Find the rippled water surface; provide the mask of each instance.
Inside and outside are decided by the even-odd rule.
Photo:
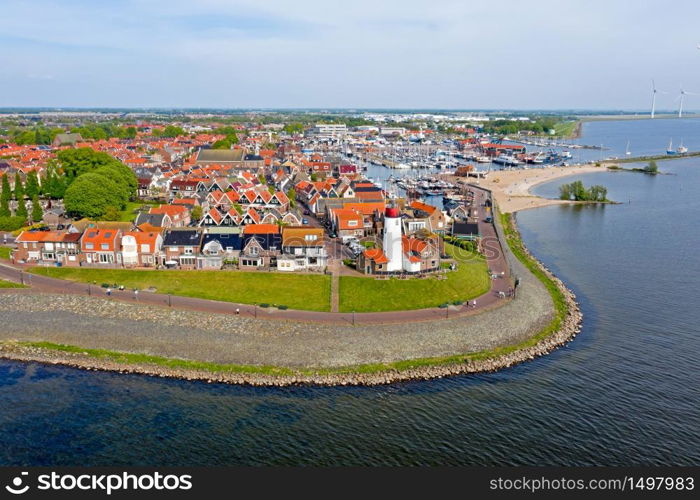
[[[372,388],[297,388],[269,389],[203,384],[0,361],[0,463],[41,465],[76,464],[220,465],[239,464],[696,464],[700,463],[700,374],[700,300],[697,293],[700,280],[700,158],[661,163],[660,167],[677,175],[651,177],[632,173],[600,173],[580,177],[585,182],[606,184],[610,198],[626,203],[601,207],[553,207],[520,213],[517,219],[528,247],[572,287],[579,297],[585,317],[583,332],[571,343],[548,356],[498,373]],[[539,186],[540,194],[556,196],[558,183]]]

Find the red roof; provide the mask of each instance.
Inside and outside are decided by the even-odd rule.
[[[280,232],[280,227],[276,224],[254,224],[250,225],[246,225],[244,229],[244,234],[274,234]]]
[[[370,260],[374,260],[378,264],[388,263],[388,260],[382,249],[376,248],[371,249],[364,250],[364,257]]]

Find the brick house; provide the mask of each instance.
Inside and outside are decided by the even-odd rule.
[[[201,245],[202,231],[195,229],[171,229],[164,234],[162,247],[165,257],[164,264],[168,267],[176,267],[182,269],[195,269]]]
[[[84,256],[84,262],[89,265],[112,266],[121,264],[121,247],[120,249],[122,231],[118,230],[108,229],[87,228],[80,239],[80,249]]]

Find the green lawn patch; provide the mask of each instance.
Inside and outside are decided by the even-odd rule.
[[[26,288],[26,286],[21,284],[8,281],[0,279],[0,288]]]
[[[4,246],[0,246],[0,259],[4,259],[9,260],[10,258],[12,248]]]
[[[554,126],[555,135],[562,137],[571,137],[574,133],[578,124],[577,119],[572,121],[564,121],[556,123]]]
[[[20,342],[19,344],[24,346],[52,350],[62,352],[86,354],[92,358],[103,359],[124,364],[155,365],[175,369],[184,369],[206,371],[212,373],[247,373],[279,376],[296,374],[292,369],[269,366],[221,364],[215,363],[162,357],[143,354],[130,353],[100,349],[91,349],[68,345],[45,342]]]
[[[486,293],[490,287],[490,280],[485,259],[476,253],[459,250],[451,244],[445,243],[445,252],[457,261],[457,271],[447,273],[447,279],[439,280],[435,277],[420,279],[413,278],[404,280],[394,278],[386,280],[378,280],[373,277],[356,277],[340,276],[340,289],[339,308],[341,312],[372,312],[417,309],[435,307],[448,302],[465,301]]]
[[[187,296],[215,300],[251,304],[264,302],[274,305],[285,305],[293,309],[324,311],[330,311],[330,277],[325,275],[312,275],[227,271],[193,271],[100,269],[35,267],[32,272],[46,276],[68,280],[101,284],[106,283],[122,285],[128,288],[148,289],[155,288],[158,293]]]

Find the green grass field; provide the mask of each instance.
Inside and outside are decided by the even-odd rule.
[[[10,247],[0,246],[0,259],[4,259],[8,260],[10,259],[11,249]]]
[[[16,283],[0,279],[0,288],[26,288],[26,286]]]
[[[456,247],[445,243],[446,253],[454,257],[459,265],[456,271],[447,273],[448,278],[444,281],[434,278],[401,280],[394,278],[387,280],[378,280],[371,277],[341,277],[339,289],[340,297],[339,306],[340,312],[371,312],[416,309],[436,307],[447,302],[468,300],[486,293],[490,287],[487,265],[483,257],[463,251],[456,255]]]
[[[572,121],[565,121],[559,122],[554,125],[555,135],[566,138],[571,137],[574,133],[576,129],[578,121],[574,120]]]
[[[216,300],[251,304],[256,303],[264,303],[289,306],[289,308],[322,311],[330,311],[330,277],[323,275],[311,275],[225,271],[162,271],[36,267],[31,271],[37,274],[74,281],[118,284],[130,288],[147,289],[153,287],[159,293],[195,297]]]
[[[120,211],[120,217],[115,221],[124,222],[133,222],[136,218],[137,212],[135,211],[145,205],[147,206],[150,205],[157,206],[158,203],[143,201],[129,201],[126,206],[124,210]]]

